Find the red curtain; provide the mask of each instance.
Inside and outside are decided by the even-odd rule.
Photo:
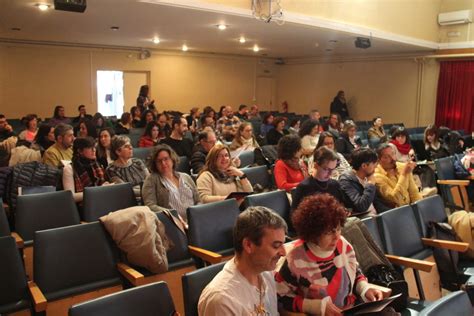
[[[474,105],[474,61],[442,61],[440,67],[440,71],[437,94],[436,117],[436,126],[446,126],[452,129],[458,130],[462,129],[467,133],[471,133],[474,129],[474,119],[473,115]]]

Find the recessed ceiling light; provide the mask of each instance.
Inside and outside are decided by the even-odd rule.
[[[188,51],[188,48],[186,44],[183,44],[182,47],[182,51],[186,51],[184,52]]]
[[[158,37],[154,37],[153,39],[153,43],[155,44],[159,44],[160,43],[160,39]]]
[[[253,51],[255,52],[259,52],[260,49],[259,49],[258,45],[254,45],[253,47]]]
[[[223,24],[218,24],[217,26],[219,30],[225,30],[227,27],[227,25]]]
[[[121,27],[116,26],[113,26],[109,28],[114,31],[120,30],[118,29]]]
[[[48,10],[50,7],[50,5],[49,4],[39,3],[35,5],[37,6],[39,10],[44,11]]]
[[[246,41],[245,37],[241,36],[243,37],[240,37],[239,42],[243,44],[243,43],[247,42]]]

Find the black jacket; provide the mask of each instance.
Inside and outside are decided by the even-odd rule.
[[[342,154],[346,160],[350,161],[350,156],[355,147],[349,140],[349,139],[346,135],[342,135],[337,139],[335,144],[336,148],[336,151]],[[359,146],[360,147],[362,146],[362,142],[360,138],[356,137],[355,141]]]
[[[205,162],[208,152],[206,152],[204,148],[200,145],[198,145],[193,153],[191,157],[191,167],[193,174],[198,174],[204,166]]]
[[[346,202],[346,206],[352,208],[355,213],[366,212],[372,202],[378,214],[385,211],[391,209],[384,204],[383,203],[381,197],[377,194],[376,185],[370,184],[365,187],[360,183],[357,177],[353,171],[349,171],[342,174],[339,179],[339,183],[341,188],[344,193]]]
[[[345,200],[344,195],[341,189],[339,184],[337,180],[330,179],[326,182],[319,181],[310,175],[309,177],[300,182],[300,183],[292,193],[293,197],[292,204],[292,209],[296,209],[301,201],[307,196],[312,195],[318,193],[327,193],[331,195],[337,199],[341,203],[345,205]]]
[[[335,113],[339,114],[343,122],[347,119],[349,118],[349,114],[348,110],[347,105],[346,103],[342,103],[340,99],[336,97],[333,100],[333,101],[330,106],[330,113]]]

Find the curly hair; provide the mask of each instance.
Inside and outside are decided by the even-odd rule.
[[[298,151],[302,149],[301,141],[300,137],[297,135],[286,135],[281,138],[280,139],[277,145],[277,151],[278,159],[285,160],[289,160],[293,159]]]
[[[303,122],[300,128],[299,132],[299,136],[302,138],[307,135],[310,135],[314,127],[319,126],[320,124],[318,121],[314,120],[305,120],[307,121]]]
[[[347,212],[345,208],[336,198],[329,194],[325,193],[323,194],[316,194],[305,197],[292,214],[292,224],[297,233],[298,237],[306,241],[317,242],[318,240],[324,233],[329,232],[339,227],[343,227],[347,216]]]

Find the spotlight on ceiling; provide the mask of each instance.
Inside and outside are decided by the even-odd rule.
[[[222,24],[218,24],[217,26],[219,30],[226,30],[227,26],[228,25]]]
[[[253,51],[255,52],[259,52],[260,48],[259,49],[258,45],[254,45],[253,47]]]
[[[154,37],[153,40],[154,45],[155,44],[159,44],[160,42],[160,41],[159,37]]]
[[[243,37],[240,37],[239,42],[243,44],[243,43],[247,42],[246,41],[245,37],[241,36]]]
[[[182,51],[186,52],[187,50],[188,52],[188,48],[186,44],[183,44],[182,47]]]
[[[39,3],[35,5],[37,6],[37,8],[42,11],[47,11],[50,7],[50,5],[48,4],[43,3]]]

